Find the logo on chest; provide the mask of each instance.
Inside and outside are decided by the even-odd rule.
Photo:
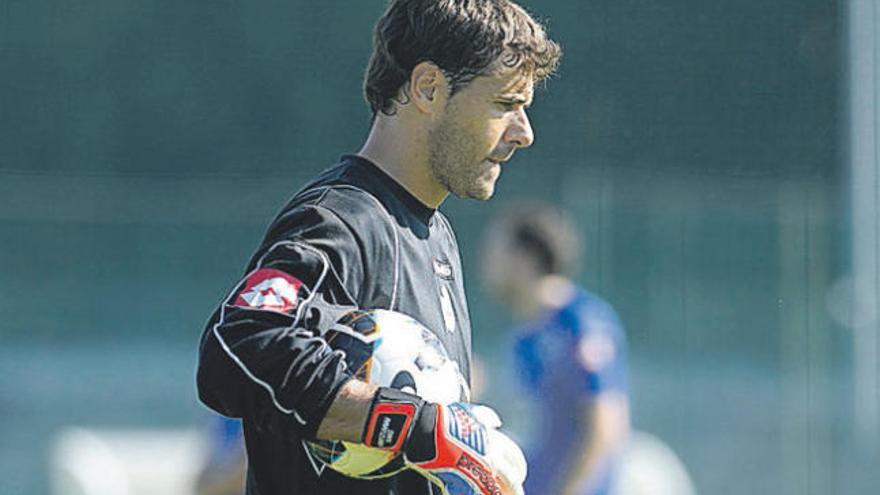
[[[444,260],[433,259],[433,268],[436,275],[442,279],[451,281],[453,278],[453,272],[451,264]]]
[[[435,275],[443,281],[438,284],[439,296],[442,317],[443,317],[445,329],[450,333],[454,333],[456,329],[456,317],[451,293],[448,284],[444,282],[450,282],[454,280],[452,265],[448,261],[440,259],[434,259],[432,264]]]
[[[444,284],[439,287],[439,294],[442,316],[444,321],[444,325],[447,331],[451,333],[455,332],[456,326],[456,318],[451,295],[448,287]]]

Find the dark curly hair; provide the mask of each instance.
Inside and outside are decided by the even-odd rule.
[[[556,70],[561,53],[559,45],[548,38],[542,25],[537,22],[521,7],[508,0],[392,0],[375,27],[373,38],[373,50],[366,72],[364,87],[365,96],[375,116],[379,111],[389,116],[395,112],[394,103],[406,104],[406,95],[400,95],[401,88],[409,79],[413,68],[421,62],[430,61],[437,65],[449,79],[452,95],[477,77],[491,71],[496,61],[510,68],[521,68],[532,73],[536,81],[544,80]]]

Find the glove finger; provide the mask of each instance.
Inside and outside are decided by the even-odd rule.
[[[471,407],[470,411],[473,416],[487,427],[497,429],[502,425],[502,421],[496,412],[490,407],[483,405],[475,405]]]
[[[522,484],[512,484],[506,481],[503,477],[496,475],[496,480],[499,484],[503,495],[524,495],[524,488]]]
[[[527,463],[525,457],[520,448],[513,440],[506,435],[495,430],[489,430],[489,448],[491,451],[487,457],[492,464],[492,468],[508,482],[512,486],[519,486],[524,482],[527,474]]]

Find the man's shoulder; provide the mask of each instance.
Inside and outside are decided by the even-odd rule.
[[[384,206],[371,191],[368,184],[369,178],[354,165],[343,158],[341,162],[327,169],[295,194],[279,212],[269,227],[264,240],[264,245],[270,245],[282,240],[296,239],[333,247],[338,250],[373,252],[384,252],[383,244],[393,244],[394,233],[391,219]]]
[[[368,175],[361,171],[356,162],[349,157],[343,157],[338,163],[324,171],[295,194],[282,211],[287,211],[307,207],[316,207],[326,210],[347,221],[351,221],[361,218],[373,218],[377,215],[387,215],[386,209],[371,189]]]
[[[618,314],[610,303],[600,296],[582,287],[578,287],[576,295],[565,308],[561,311],[577,321],[575,327],[584,332],[598,331],[615,335],[622,334],[622,326]]]
[[[446,230],[451,237],[457,242],[455,231],[448,217],[438,208],[435,213],[437,220],[438,224],[442,226],[442,228]]]

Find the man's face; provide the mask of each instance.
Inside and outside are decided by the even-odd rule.
[[[534,138],[526,110],[531,103],[533,95],[533,81],[531,75],[522,71],[508,71],[498,74],[491,73],[475,79],[449,99],[443,112],[428,133],[428,165],[435,179],[453,194],[461,198],[488,199],[493,195],[495,184],[501,172],[501,163],[509,160],[517,148],[530,146]]]

